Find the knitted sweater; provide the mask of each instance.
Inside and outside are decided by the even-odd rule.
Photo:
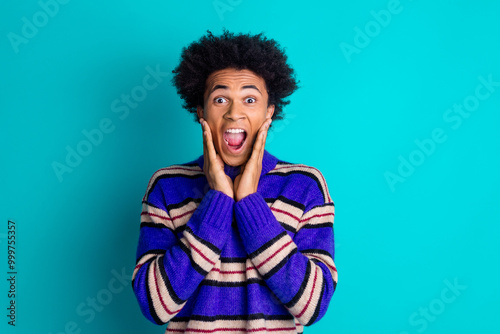
[[[314,167],[282,161],[264,150],[262,169],[257,192],[236,201],[222,192],[210,189],[203,171],[203,155],[193,161],[160,169],[152,176],[142,203],[140,233],[132,282],[133,289],[144,316],[155,324],[167,324],[166,333],[303,333],[303,327],[317,322],[325,313],[336,287],[338,278],[334,258],[334,203],[330,197],[326,182],[320,171]],[[224,170],[233,180],[240,172],[240,167],[225,165]]]

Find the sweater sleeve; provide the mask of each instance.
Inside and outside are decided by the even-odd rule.
[[[244,245],[249,257],[268,286],[280,301],[302,325],[308,326],[318,321],[324,316],[337,284],[337,271],[334,262],[334,234],[333,229],[334,207],[333,202],[322,199],[320,204],[314,206],[302,214],[298,223],[298,231],[292,239],[276,218],[260,193],[257,192],[247,196],[235,203],[235,214],[238,226]]]
[[[164,206],[164,194],[158,186],[144,197],[139,239],[136,257],[136,264],[132,277],[132,287],[142,312],[147,319],[156,324],[165,324],[179,312],[196,289],[218,260],[222,249],[227,239],[232,221],[234,199],[221,192],[211,189],[206,193],[195,210],[193,205],[184,205],[180,207],[172,208],[170,213]],[[179,231],[174,228],[173,220],[180,221],[191,212],[193,212],[179,238]]]

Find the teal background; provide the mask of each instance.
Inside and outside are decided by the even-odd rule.
[[[278,158],[317,167],[324,175],[336,206],[335,235],[339,282],[326,316],[304,333],[492,333],[500,331],[498,267],[500,220],[500,85],[487,90],[479,78],[500,82],[500,3],[496,1],[394,1],[304,2],[247,0],[195,1],[71,1],[63,4],[43,23],[43,8],[38,1],[4,1],[0,3],[0,74],[1,146],[0,257],[1,333],[163,333],[166,326],[158,327],[143,317],[130,287],[112,279],[116,273],[133,274],[142,196],[153,172],[168,165],[190,161],[202,154],[200,127],[182,107],[170,80],[170,74],[124,117],[112,110],[111,103],[141,84],[149,66],[168,73],[177,65],[182,47],[199,38],[208,29],[219,35],[223,26],[234,32],[264,33],[284,46],[301,85],[285,109],[286,120],[274,122],[265,147]],[[81,131],[95,129],[103,119],[109,119],[113,129],[60,181],[53,169],[53,162],[65,163],[68,146],[74,149],[86,138]],[[17,317],[16,328],[7,325],[7,220],[16,221]],[[473,103],[477,86],[483,97],[468,116],[445,120],[454,104]],[[9,39],[10,32],[21,36],[25,18],[32,23],[35,15],[39,30],[16,49]],[[391,186],[386,173],[397,174],[402,160],[412,158],[416,165]],[[428,141],[435,129],[443,133],[441,142],[422,154],[415,141]],[[92,314],[87,303],[98,295],[109,298]],[[395,12],[380,25],[372,15],[390,7]],[[343,52],[347,44],[358,49],[350,54]],[[362,40],[359,30],[372,35]],[[115,292],[106,294],[110,281]],[[455,293],[447,286],[459,284]]]

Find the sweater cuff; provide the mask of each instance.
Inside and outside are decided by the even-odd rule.
[[[243,198],[235,203],[234,207],[236,219],[239,231],[245,246],[247,252],[250,253],[254,251],[273,238],[284,231],[284,229],[279,223],[264,199],[260,193],[256,192]]]
[[[196,235],[206,240],[214,241],[220,238],[221,233],[226,234],[230,227],[233,219],[233,211],[234,199],[222,192],[212,189],[210,189],[205,195],[194,213],[192,218],[193,224],[190,224],[190,227]]]

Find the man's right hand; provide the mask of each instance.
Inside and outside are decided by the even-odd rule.
[[[208,181],[210,188],[216,190],[220,191],[232,198],[234,198],[233,186],[233,182],[229,176],[225,174],[224,167],[224,163],[222,159],[215,149],[210,128],[207,122],[202,118],[200,118],[200,123],[202,127],[203,135],[203,148],[204,162],[203,171]]]

